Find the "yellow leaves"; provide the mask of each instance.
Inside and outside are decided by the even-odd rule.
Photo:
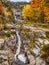
[[[31,9],[30,5],[26,5],[25,7],[24,5],[23,12],[22,11],[23,15],[28,16],[29,14],[30,16],[31,10]],[[28,12],[29,12],[30,13],[28,13]],[[27,14],[27,15],[26,15],[26,14]]]
[[[49,8],[48,7],[44,7],[44,11],[47,16],[49,13]]]
[[[38,19],[40,18],[41,22],[43,21],[44,23],[45,21],[48,22],[49,20],[49,9],[46,5],[45,7],[45,1],[43,0],[31,0],[31,5],[28,5],[28,4],[24,6],[22,13],[22,16],[23,14],[24,18],[27,18],[33,21],[33,20],[36,21],[38,20],[39,21]]]
[[[36,14],[40,13],[39,12],[40,9],[41,8],[33,8],[29,5],[28,5],[24,6],[24,7],[22,12],[23,16],[27,16],[32,17],[34,15],[34,11],[37,12],[39,13],[37,13]]]
[[[36,15],[39,15],[41,12],[40,7],[36,7],[38,8],[31,8],[37,12]]]
[[[45,16],[44,20],[47,22],[49,22],[49,9],[48,4],[46,7],[46,5],[49,1],[49,0],[31,0],[31,6],[34,10],[38,11],[38,14],[35,14],[40,16],[41,12],[44,12]],[[45,3],[46,3],[46,4],[45,5]]]
[[[45,21],[48,22],[49,22],[49,15],[45,17]]]
[[[39,16],[41,11],[40,8],[41,7],[33,8],[30,6],[32,5],[25,5],[23,9],[22,14],[24,17],[24,18],[28,19],[27,18],[30,20],[38,21],[37,20]]]
[[[32,17],[33,16],[33,12],[31,6],[29,5],[25,5],[27,6],[24,6],[22,13],[23,16],[26,17]]]
[[[3,7],[3,12],[5,16],[11,16],[11,12],[9,12],[8,13],[7,8]]]
[[[49,22],[49,8],[48,7],[44,7],[44,12],[46,17],[45,18],[46,22]]]

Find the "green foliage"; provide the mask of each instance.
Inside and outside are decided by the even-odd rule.
[[[20,31],[24,30],[23,29],[23,27],[21,26],[17,29]]]
[[[8,11],[11,11],[11,6],[8,6]]]
[[[4,29],[7,29],[7,25],[5,23],[4,25]]]
[[[10,38],[10,36],[15,34],[15,32],[8,30],[6,34],[8,38],[9,36]]]
[[[11,31],[10,30],[6,33],[7,37],[9,37],[11,36]]]

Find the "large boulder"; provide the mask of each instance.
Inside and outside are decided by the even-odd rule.
[[[39,38],[35,38],[35,42],[40,42],[38,43],[43,44],[43,42],[44,44],[43,39]]]
[[[29,39],[27,40],[23,40],[23,44],[30,44],[30,40]]]
[[[15,65],[25,65],[29,64],[27,58],[27,56],[26,58],[24,54],[19,54],[17,60],[15,61]]]
[[[36,32],[36,37],[45,38],[46,38],[46,36],[45,32],[39,30],[39,31]]]
[[[49,40],[45,39],[44,42],[44,44],[49,44]]]

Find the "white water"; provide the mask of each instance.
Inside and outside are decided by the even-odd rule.
[[[18,43],[16,44],[18,44],[15,56],[15,60],[16,62],[17,58],[18,55],[18,59],[23,62],[26,63],[26,58],[24,54],[19,54],[20,52],[21,42],[21,38],[18,32],[19,31],[16,32],[18,39]],[[41,58],[39,57],[36,58],[36,63],[39,65],[42,63],[44,63],[41,65],[45,65],[45,64]],[[32,51],[38,56],[40,52],[40,48],[36,48],[38,49],[34,48]],[[39,42],[42,43],[43,41],[42,39],[38,38]],[[48,41],[44,41],[46,42],[48,43]],[[38,62],[39,61],[41,62]]]
[[[14,57],[16,61],[17,54],[18,56],[20,52],[21,42],[20,35],[19,37],[18,31],[16,32],[18,39],[18,44],[17,42],[18,46],[18,47],[16,51],[15,57]]]
[[[31,50],[38,56],[38,55],[40,51],[40,49],[33,48],[35,49]]]
[[[18,57],[19,60],[25,63],[26,63],[26,58],[24,54],[20,54]]]
[[[17,55],[20,53],[21,41],[20,37],[18,33],[18,31],[17,31],[18,43],[18,48],[16,52],[16,56]]]
[[[21,39],[19,34],[17,30],[16,34],[18,38],[18,43],[16,44],[18,44],[15,56],[14,55],[15,62],[17,59],[17,55],[18,57],[18,59],[23,62],[26,63],[26,58],[24,54],[18,54],[20,53],[21,43]]]

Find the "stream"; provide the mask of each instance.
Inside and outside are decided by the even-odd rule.
[[[16,31],[16,34],[18,39],[18,43],[16,44],[18,44],[16,52],[15,57],[14,57],[16,61],[16,58],[19,54],[20,53],[21,41],[18,31]]]
[[[29,65],[32,65],[32,64],[35,65],[36,62],[36,65],[45,65],[45,62],[40,58],[40,47],[38,47],[38,45],[35,48],[32,49],[32,52],[34,52],[36,54],[36,57],[34,57],[32,54],[25,56],[25,50],[24,53],[21,53],[21,45],[22,45],[22,41],[21,41],[21,38],[19,34],[19,31],[16,31],[16,35],[18,39],[18,42],[17,42],[17,49],[16,49],[16,53],[15,52],[14,58],[16,62],[19,58],[20,62],[23,62],[25,64],[27,63],[28,60],[27,60],[27,56],[28,56],[28,59],[29,59],[30,63]],[[41,38],[37,38],[37,41],[42,44],[43,40],[41,40]],[[40,31],[41,33],[43,33],[43,34],[40,35],[43,35],[45,37],[46,34]],[[45,43],[49,43],[49,41],[48,40],[45,40]],[[44,34],[44,35],[43,35]],[[23,49],[23,48],[22,49]],[[39,56],[38,55],[39,55]],[[21,64],[20,65],[21,65]]]
[[[16,44],[18,44],[15,55],[14,57],[15,61],[19,59],[21,62],[26,63],[28,62],[26,60],[28,59],[24,56],[26,55],[23,53],[20,54],[21,50],[21,46],[22,42],[21,43],[21,38],[18,31],[16,31],[16,34],[18,39],[18,43]]]

